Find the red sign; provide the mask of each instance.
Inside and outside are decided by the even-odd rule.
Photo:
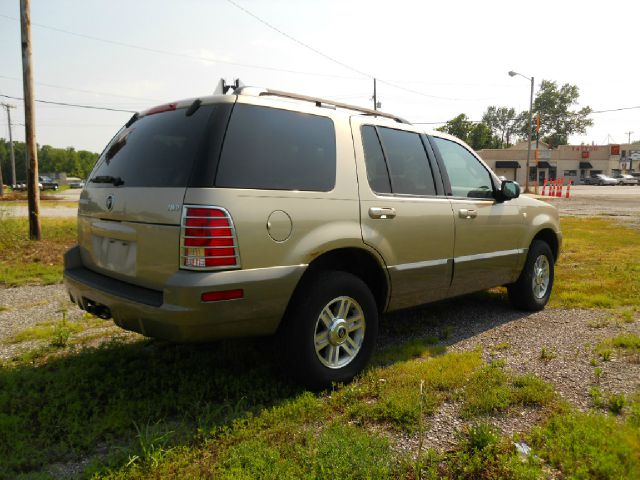
[[[590,152],[588,151],[582,151],[581,154],[581,158],[584,159],[588,159],[590,156]]]
[[[620,145],[611,145],[611,151],[610,155],[620,155]]]

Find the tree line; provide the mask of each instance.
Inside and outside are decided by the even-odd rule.
[[[533,139],[537,137],[535,117],[539,114],[540,122],[539,138],[551,148],[567,144],[569,135],[586,133],[587,128],[594,124],[588,117],[593,110],[587,106],[577,110],[571,108],[578,103],[579,91],[578,86],[567,84],[560,86],[553,81],[543,79],[533,101],[532,112],[534,119],[531,132]],[[484,113],[480,122],[473,122],[463,113],[450,120],[437,130],[451,134],[466,142],[475,150],[487,148],[508,148],[518,141],[529,139],[529,111],[517,112],[514,108],[502,106],[489,106]]]
[[[85,178],[89,175],[100,154],[84,150],[76,150],[72,147],[62,148],[56,148],[49,145],[38,146],[37,154],[40,173],[58,173],[65,172],[68,176]],[[0,138],[0,162],[4,184],[11,184],[11,168],[10,145],[6,139]],[[14,141],[14,149],[16,168],[16,178],[18,182],[24,182],[26,178],[26,166],[25,143]]]

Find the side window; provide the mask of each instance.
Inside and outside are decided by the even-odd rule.
[[[363,126],[361,132],[365,157],[368,181],[371,188],[374,192],[381,193],[391,193],[391,186],[388,172],[382,149],[376,132],[374,126]]]
[[[237,104],[232,114],[222,150],[215,183],[218,187],[279,190],[330,191],[335,187],[336,167],[336,153],[335,132],[333,122],[327,117],[265,107]]]
[[[411,132],[381,127],[377,129],[383,146],[391,181],[392,193],[402,194],[425,195],[436,195],[435,186],[427,155],[419,134]]]
[[[493,190],[491,178],[489,173],[473,155],[466,149],[460,145],[454,142],[436,137],[431,137],[433,138],[442,157],[451,185],[453,195],[459,197],[484,198],[493,198]]]

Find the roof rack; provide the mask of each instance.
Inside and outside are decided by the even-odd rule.
[[[410,122],[403,118],[395,115],[367,108],[332,100],[298,94],[284,91],[269,89],[265,89],[259,92],[259,96],[275,96],[311,102],[316,104],[316,106],[329,105],[338,108],[342,108],[355,111],[369,115],[382,117],[392,119],[399,123],[411,124]],[[236,94],[241,94],[242,90],[241,88],[236,90]]]
[[[403,118],[395,115],[350,104],[335,101],[318,97],[313,97],[284,91],[269,89],[264,89],[260,88],[257,92],[258,96],[274,96],[293,99],[315,103],[319,107],[326,105],[355,111],[369,115],[382,117],[391,119],[399,123],[411,124],[412,123]],[[256,92],[253,87],[245,86],[239,78],[236,78],[232,84],[227,84],[225,80],[221,78],[213,95],[225,95],[229,90],[233,90],[233,94],[241,95],[245,89]]]

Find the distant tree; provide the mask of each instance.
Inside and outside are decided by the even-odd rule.
[[[508,148],[511,144],[511,138],[517,126],[516,120],[517,118],[516,112],[514,108],[504,107],[489,106],[483,115],[482,122],[490,128],[497,141],[497,148]]]
[[[570,108],[578,103],[579,91],[578,86],[566,84],[559,88],[556,81],[543,80],[533,102],[533,112],[540,114],[541,123],[540,132],[540,138],[552,148],[567,144],[569,135],[586,133],[586,128],[593,125],[593,121],[587,117],[593,110],[589,107],[584,107],[579,110],[574,110]],[[523,112],[518,117],[518,130],[521,137],[527,138],[529,117],[527,112]],[[532,126],[532,135],[535,135],[535,120]]]
[[[467,143],[475,150],[498,147],[499,143],[497,138],[493,134],[492,130],[488,125],[483,122],[474,124],[467,138]]]
[[[464,113],[463,113],[450,120],[436,130],[447,133],[456,137],[463,141],[467,142],[469,136],[473,128],[473,124]]]
[[[64,149],[52,147],[48,145],[38,146],[38,155],[39,171],[43,173],[65,173],[69,176],[76,176],[82,178],[86,178],[90,172],[98,158],[99,154],[85,150],[77,151],[72,147]],[[23,142],[14,142],[16,169],[16,178],[20,181],[25,181],[26,177],[25,148]],[[10,175],[11,169],[9,146],[8,142],[4,139],[0,138],[0,163],[3,172],[8,172],[4,175]]]

